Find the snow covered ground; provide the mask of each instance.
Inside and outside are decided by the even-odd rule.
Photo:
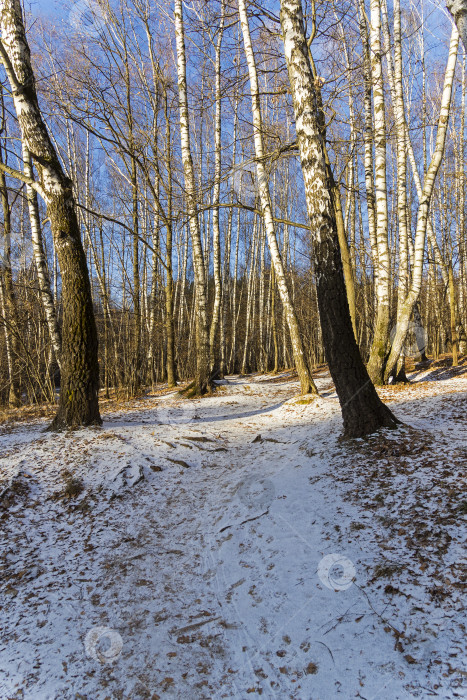
[[[467,697],[465,611],[462,597],[465,574],[467,427],[467,377],[462,375],[432,382],[430,372],[415,375],[416,383],[402,389],[386,387],[381,394],[407,426],[351,443],[342,442],[340,410],[329,376],[323,373],[317,382],[323,396],[309,402],[298,397],[298,384],[286,376],[229,377],[215,396],[189,401],[175,393],[132,402],[126,409],[104,414],[104,428],[57,434],[43,433],[44,421],[0,430],[0,585],[0,699],[222,698],[375,699]]]

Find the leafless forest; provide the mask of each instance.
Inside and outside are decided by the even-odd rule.
[[[61,395],[55,426],[99,423],[97,392],[130,398],[163,383],[188,385],[188,393],[203,394],[223,375],[296,367],[304,393],[315,392],[312,370],[327,361],[343,404],[370,378],[375,385],[405,380],[405,356],[423,360],[450,353],[456,366],[466,347],[467,256],[465,214],[465,51],[452,17],[463,31],[463,2],[442,3],[371,0],[263,3],[223,0],[169,4],[146,0],[80,0],[55,15],[43,7],[22,13],[19,0],[1,2],[2,63],[0,155],[2,214],[0,401],[6,406],[52,402]],[[361,403],[377,401],[371,392]],[[371,424],[349,432],[368,432]]]
[[[0,0],[0,700],[243,700],[260,696],[266,700],[398,700],[467,698],[465,580],[467,428],[467,336],[466,101],[467,0]]]

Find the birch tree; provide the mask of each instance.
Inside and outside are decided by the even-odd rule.
[[[301,0],[281,0],[281,12],[280,17],[284,43],[284,48],[294,106],[297,137],[299,146],[313,246],[313,261],[317,283],[317,292],[324,346],[331,374],[335,384],[341,406],[344,424],[344,434],[348,437],[358,437],[370,433],[383,426],[395,427],[398,422],[388,407],[381,402],[363,364],[352,328],[341,261],[332,191],[326,172],[324,148],[320,131],[316,94],[317,84],[311,68],[305,32]]]
[[[467,0],[446,0],[446,6],[453,17],[464,45],[467,51]]]
[[[436,178],[444,152],[450,112],[454,75],[457,59],[459,40],[459,32],[454,25],[451,35],[449,54],[446,70],[435,147],[425,178],[423,186],[422,196],[419,202],[414,248],[414,254],[412,278],[411,284],[406,297],[399,310],[395,335],[392,343],[391,350],[385,369],[385,380],[387,381],[399,358],[408,331],[410,319],[415,305],[419,297],[422,283],[424,255],[430,205]]]
[[[213,260],[215,293],[210,331],[210,371],[213,372],[215,368],[216,356],[219,360],[220,353],[217,349],[217,339],[221,307],[221,296],[222,292],[221,275],[220,235],[219,214],[219,208],[221,177],[221,51],[224,30],[225,12],[225,0],[221,0],[221,16],[216,45],[215,56],[215,123],[214,127],[215,135],[215,162],[212,225],[213,233]],[[218,375],[220,368],[215,371]]]
[[[207,296],[204,258],[198,210],[195,179],[190,137],[190,123],[188,105],[185,41],[182,0],[175,0],[174,12],[176,37],[180,119],[180,134],[185,183],[185,192],[191,237],[195,278],[196,308],[196,375],[193,388],[194,393],[201,394],[206,392],[210,384],[209,359],[209,345],[207,315]]]
[[[246,58],[248,66],[252,107],[257,179],[262,212],[272,262],[274,269],[276,282],[285,313],[291,339],[295,364],[300,380],[302,394],[318,393],[307,365],[297,319],[292,303],[287,283],[282,259],[280,254],[276,236],[273,218],[272,206],[267,173],[264,160],[264,150],[261,108],[256,63],[252,44],[248,17],[246,7],[246,0],[239,0],[239,12]]]
[[[46,203],[62,277],[63,322],[61,359],[62,363],[61,386],[58,410],[51,427],[55,429],[85,425],[101,425],[98,401],[99,374],[98,357],[98,343],[89,277],[81,239],[71,181],[65,174],[41,114],[37,98],[34,73],[31,64],[30,51],[24,26],[20,0],[0,0],[0,25],[1,31],[0,54],[9,82],[23,141],[32,158],[39,175],[39,182],[32,181],[20,172],[9,172],[37,190]]]
[[[381,28],[381,7],[380,0],[370,0],[370,31],[371,65],[373,92],[375,157],[374,156],[375,174],[376,241],[377,247],[377,261],[376,292],[377,306],[374,333],[368,364],[368,371],[373,383],[382,384],[384,380],[384,365],[386,357],[389,334],[390,311],[389,304],[390,272],[390,260],[388,240],[388,210],[386,166],[386,125],[384,87],[382,65]]]
[[[32,244],[40,292],[43,306],[47,321],[49,333],[57,363],[61,370],[61,334],[52,292],[43,242],[38,198],[37,193],[31,184],[27,184],[27,197],[29,212]],[[31,156],[24,142],[22,146],[23,162],[23,172],[30,180],[34,181],[34,174]]]

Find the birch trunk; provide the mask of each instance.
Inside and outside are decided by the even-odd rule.
[[[407,149],[406,138],[407,128],[405,114],[403,92],[402,57],[401,13],[400,0],[394,0],[394,64],[391,55],[391,41],[388,15],[387,0],[383,0],[383,28],[391,94],[396,121],[396,145],[397,167],[396,175],[397,189],[397,213],[399,248],[399,268],[397,298],[397,318],[400,314],[408,289],[408,238],[407,215]],[[393,375],[396,381],[408,381],[405,374],[405,362],[402,356]]]
[[[331,374],[335,384],[342,410],[344,425],[344,434],[348,437],[358,437],[370,433],[383,426],[395,427],[398,421],[379,398],[362,361],[352,328],[341,261],[332,191],[327,175],[323,141],[321,136],[315,84],[309,58],[305,33],[301,0],[282,0],[280,17],[287,65],[294,106],[297,136],[300,152],[308,211],[312,232],[314,269],[316,277],[318,302],[324,346]]]
[[[215,142],[214,146],[215,152],[215,165],[212,221],[213,233],[213,260],[215,293],[210,331],[210,371],[216,375],[220,375],[221,369],[219,362],[219,351],[217,345],[217,338],[220,315],[222,290],[221,277],[220,232],[219,219],[219,208],[221,177],[221,51],[224,28],[225,0],[221,1],[221,19],[216,47],[215,68]]]
[[[184,32],[182,0],[175,0],[174,16],[175,20],[180,119],[180,132],[182,157],[184,172],[186,200],[192,244],[196,294],[196,374],[192,391],[197,394],[204,394],[211,385],[209,367],[209,346],[207,316],[207,301],[205,271],[201,234],[196,197],[196,189],[194,171],[190,140],[190,131],[187,90],[185,39]]]
[[[467,0],[446,0],[446,6],[456,22],[457,27],[465,48],[467,51]]]
[[[434,152],[426,174],[421,198],[419,202],[414,250],[414,261],[411,285],[398,317],[396,330],[385,372],[385,380],[387,380],[394,368],[402,351],[414,306],[418,299],[422,283],[424,254],[430,204],[436,178],[443,156],[449,119],[454,75],[457,59],[459,40],[459,34],[457,28],[453,27],[450,44],[449,55],[445,75],[443,93]]]
[[[307,366],[298,323],[291,300],[281,256],[279,250],[275,231],[267,173],[265,168],[261,109],[256,64],[252,45],[248,18],[246,8],[246,0],[239,0],[239,11],[245,51],[249,73],[253,120],[257,178],[262,211],[272,262],[274,266],[276,281],[284,310],[291,338],[296,369],[299,376],[302,394],[312,393],[317,394],[318,392]]]
[[[27,194],[33,251],[42,303],[46,317],[48,329],[53,349],[58,366],[61,370],[61,335],[56,312],[53,296],[51,289],[47,263],[43,243],[38,200],[37,194],[31,186],[27,184]],[[22,147],[23,153],[23,169],[26,176],[31,179],[34,177],[31,156],[23,141]]]
[[[357,6],[359,17],[359,25],[363,51],[363,72],[364,132],[364,158],[365,182],[369,235],[373,261],[375,288],[378,283],[378,252],[376,234],[376,216],[374,170],[373,145],[372,93],[371,64],[368,29],[366,20],[364,0],[357,0]]]
[[[368,372],[374,384],[384,384],[384,367],[389,337],[390,301],[389,297],[390,279],[390,260],[388,240],[388,213],[386,163],[386,132],[385,103],[382,64],[381,31],[381,11],[380,0],[371,0],[370,6],[371,14],[370,39],[371,53],[371,66],[373,90],[374,124],[375,156],[374,160],[375,172],[376,237],[378,254],[377,267],[376,294],[377,306],[374,333],[368,364]]]
[[[38,169],[41,193],[45,198],[56,250],[62,274],[62,294],[63,310],[61,387],[58,411],[51,428],[56,429],[85,425],[101,424],[98,402],[99,370],[98,359],[98,341],[92,302],[91,287],[76,212],[71,181],[66,177],[40,112],[24,25],[20,0],[0,0],[0,21],[2,37],[0,47],[0,52],[12,90],[14,104],[24,142]]]

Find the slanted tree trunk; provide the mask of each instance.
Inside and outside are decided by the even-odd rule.
[[[61,370],[61,334],[52,292],[50,282],[45,252],[43,242],[37,193],[30,185],[27,185],[27,194],[33,250],[41,298],[47,322],[48,329],[53,349],[58,366]],[[23,169],[26,176],[33,180],[34,176],[31,155],[23,142]]]
[[[394,369],[402,350],[415,304],[418,300],[422,284],[423,268],[426,235],[431,199],[436,178],[443,156],[449,119],[454,75],[457,59],[459,36],[457,29],[453,27],[450,44],[449,55],[445,75],[443,92],[435,147],[431,161],[425,177],[422,195],[419,202],[415,240],[412,280],[408,293],[400,309],[397,321],[396,332],[392,344],[390,355],[386,365],[385,374],[386,381]]]
[[[184,30],[182,0],[175,0],[174,14],[176,35],[180,120],[181,151],[184,171],[186,204],[188,213],[192,245],[195,280],[196,330],[196,374],[192,390],[194,394],[205,394],[211,384],[209,368],[209,345],[207,315],[207,294],[203,251],[196,195],[196,190],[193,161],[191,150],[187,87],[185,39]]]
[[[0,0],[0,20],[1,32],[0,53],[11,87],[15,108],[24,142],[33,159],[39,173],[39,183],[29,183],[39,191],[46,203],[62,277],[62,303],[63,307],[61,388],[58,411],[51,425],[51,429],[101,424],[98,402],[99,370],[98,361],[98,344],[89,276],[77,218],[71,180],[66,177],[44,122],[39,108],[29,50],[24,27],[20,0]],[[22,173],[17,173],[19,179],[25,179]]]
[[[328,179],[320,125],[315,83],[309,59],[305,33],[301,0],[281,0],[281,24],[284,41],[284,48],[292,94],[308,211],[311,226],[313,246],[313,261],[317,285],[317,293],[324,347],[330,370],[341,405],[344,424],[344,435],[348,437],[360,437],[382,427],[395,427],[398,422],[388,407],[381,402],[363,364],[352,328],[341,261],[332,188]]]
[[[446,5],[448,9],[455,21],[461,38],[467,51],[467,0],[446,0]]]
[[[290,296],[281,255],[279,251],[274,225],[272,207],[267,174],[264,162],[264,153],[262,119],[256,63],[252,45],[245,0],[239,0],[239,12],[245,50],[249,73],[253,120],[257,178],[262,211],[272,262],[274,266],[276,280],[291,338],[295,365],[300,380],[302,394],[312,393],[317,394],[318,392],[307,365],[298,323]]]

